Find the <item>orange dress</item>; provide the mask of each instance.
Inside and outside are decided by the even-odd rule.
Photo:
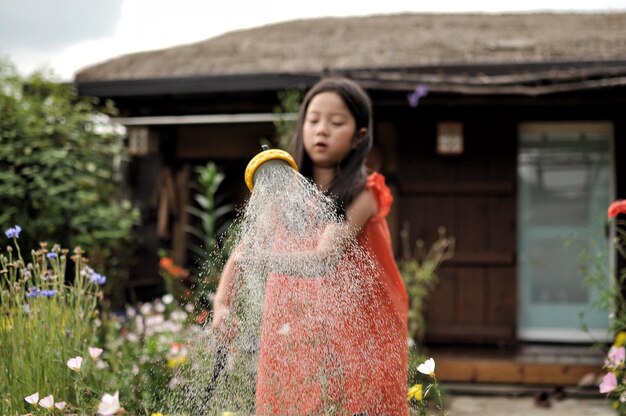
[[[267,281],[261,330],[256,399],[256,415],[310,415],[331,414],[352,415],[358,413],[395,416],[408,415],[407,394],[407,322],[408,302],[405,288],[393,256],[390,235],[386,221],[393,198],[381,174],[374,173],[368,177],[366,188],[372,190],[378,202],[378,213],[368,221],[357,238],[358,248],[345,254],[336,270],[324,278],[308,278],[270,274]],[[300,243],[300,249],[314,249],[315,239],[310,237]]]

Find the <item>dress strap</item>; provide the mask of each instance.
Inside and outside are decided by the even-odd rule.
[[[393,197],[390,190],[385,182],[385,178],[381,173],[374,172],[367,177],[366,188],[372,190],[378,204],[378,213],[371,220],[380,220],[385,218],[389,212],[393,201]]]

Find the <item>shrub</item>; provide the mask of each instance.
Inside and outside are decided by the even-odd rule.
[[[26,78],[19,77],[10,64],[0,61],[0,166],[0,224],[16,223],[26,225],[22,238],[26,246],[32,247],[40,240],[55,241],[66,247],[80,246],[87,251],[94,267],[107,269],[113,287],[120,287],[133,238],[132,228],[138,221],[138,212],[127,200],[120,200],[122,177],[120,173],[126,156],[122,131],[110,123],[107,114],[114,114],[115,110],[109,101],[101,105],[94,99],[79,98],[70,85],[52,82],[48,74],[36,73]]]

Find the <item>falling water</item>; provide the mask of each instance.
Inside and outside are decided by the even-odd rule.
[[[345,414],[341,409],[354,406],[349,397],[362,397],[373,392],[359,391],[366,377],[384,377],[385,364],[371,351],[385,339],[376,339],[376,329],[388,324],[371,294],[378,289],[376,264],[355,238],[323,248],[318,245],[326,232],[336,237],[349,235],[347,226],[331,200],[313,184],[282,161],[270,160],[256,171],[254,189],[238,222],[236,258],[238,264],[230,312],[231,322],[236,329],[233,336],[226,337],[207,329],[195,335],[189,347],[189,363],[176,375],[170,414],[201,415],[221,415],[227,411],[242,415],[263,414]],[[259,382],[261,402],[256,403],[255,394]],[[277,402],[285,408],[276,409]],[[370,407],[369,414],[377,414]],[[400,351],[389,352],[400,356]]]

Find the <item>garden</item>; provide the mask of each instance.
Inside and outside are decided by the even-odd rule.
[[[189,231],[196,237],[194,267],[188,269],[176,264],[164,249],[160,254],[161,295],[149,301],[126,304],[118,290],[128,281],[133,249],[141,237],[133,233],[140,221],[139,211],[124,195],[124,170],[127,159],[123,130],[109,121],[116,111],[112,103],[78,97],[70,86],[55,82],[52,74],[41,72],[22,78],[6,60],[0,66],[0,112],[0,198],[3,207],[0,217],[2,228],[0,261],[0,395],[0,414],[60,415],[65,414],[106,415],[121,414],[152,415],[167,414],[186,393],[184,379],[195,371],[192,360],[211,360],[212,349],[197,344],[210,332],[206,326],[210,321],[211,299],[223,262],[230,250],[227,242],[218,243],[217,219],[231,208],[217,204],[215,197],[223,176],[213,163],[198,168],[195,179],[196,197],[190,211],[198,227]],[[403,263],[407,275],[412,278],[417,308],[426,294],[422,281],[431,287],[436,277],[433,273],[451,242],[443,236],[438,246],[421,259],[423,247]],[[424,398],[435,395],[434,361],[420,358],[415,355],[409,400],[424,413]],[[238,407],[253,411],[254,394],[249,391],[246,397],[237,397]],[[417,338],[418,325],[410,329]],[[293,94],[284,99],[294,101]]]
[[[129,280],[134,248],[141,237],[133,231],[140,221],[139,211],[124,194],[124,169],[128,159],[122,129],[109,121],[116,111],[112,103],[77,97],[71,86],[55,82],[52,75],[40,72],[25,78],[18,75],[9,62],[1,61],[0,68],[0,199],[2,203],[0,246],[0,415],[168,415],[181,414],[181,402],[193,402],[194,388],[188,380],[199,377],[205,389],[213,381],[197,374],[220,353],[210,336],[211,303],[222,266],[231,249],[226,226],[217,227],[218,219],[232,208],[220,206],[216,198],[223,176],[213,163],[200,167],[195,173],[196,200],[190,211],[198,227],[190,231],[198,240],[193,268],[176,264],[167,251],[160,252],[161,293],[152,300],[128,304],[118,290]],[[403,256],[398,263],[410,297],[409,338],[411,344],[407,397],[413,414],[445,414],[443,392],[435,376],[436,363],[420,345],[425,326],[423,311],[426,298],[437,282],[437,268],[454,254],[454,240],[441,228],[439,239],[428,246],[419,240],[413,245],[406,226],[402,231]],[[611,286],[608,301],[618,305],[613,331],[618,336],[607,357],[607,373],[600,389],[614,399],[619,412],[626,407],[625,358],[626,303],[621,292],[626,273],[622,268],[615,286]],[[232,399],[233,410],[222,414],[253,414],[255,397],[251,387]],[[623,221],[616,221],[617,249],[625,256]],[[612,205],[608,215],[613,219],[626,212],[623,201]]]

